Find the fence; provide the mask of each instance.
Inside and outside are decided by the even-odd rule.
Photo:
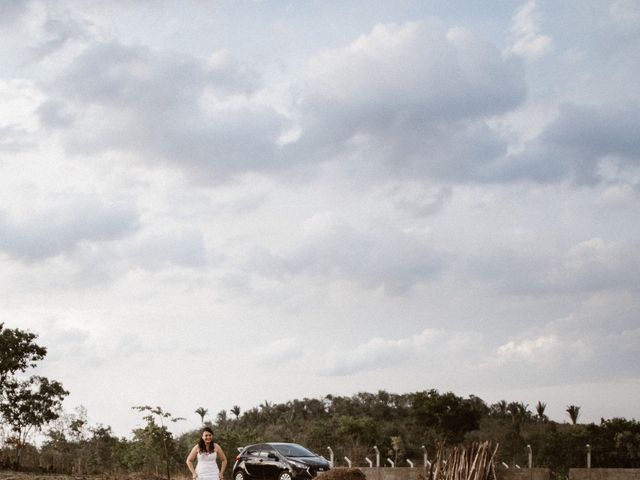
[[[391,468],[380,468],[358,467],[365,475],[368,480],[419,480],[424,477],[425,472],[424,468],[418,468],[401,467]],[[550,469],[544,468],[534,468],[514,470],[498,469],[496,472],[499,480],[550,480],[551,476]],[[607,478],[594,478],[590,479],[583,477],[570,480],[640,480],[640,477],[629,477],[619,478],[615,477]]]

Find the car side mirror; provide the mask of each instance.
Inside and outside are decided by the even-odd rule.
[[[278,457],[276,453],[270,452],[267,457],[271,459],[279,460],[278,459]]]

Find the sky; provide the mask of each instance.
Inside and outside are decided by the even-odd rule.
[[[110,425],[122,437],[143,422],[134,405],[156,405],[187,420],[174,426],[176,432],[198,427],[197,407],[208,408],[210,418],[238,404],[243,411],[263,403],[386,390],[397,394],[432,389],[496,401],[546,402],[550,418],[567,422],[566,405],[579,405],[584,423],[612,417],[640,418],[640,0],[464,0],[439,1],[281,0],[88,1],[4,0],[0,8],[0,322],[36,333],[49,354],[33,372],[61,381],[70,392],[64,409],[86,407],[91,424]]]

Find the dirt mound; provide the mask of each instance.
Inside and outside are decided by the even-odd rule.
[[[338,467],[332,469],[325,473],[321,474],[316,477],[317,480],[366,480],[366,476],[360,469],[356,468],[350,468]]]

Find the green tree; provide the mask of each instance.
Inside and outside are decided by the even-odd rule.
[[[451,392],[440,394],[434,389],[428,391],[418,392],[411,395],[411,413],[414,421],[426,431],[431,427],[442,440],[451,443],[459,443],[463,440],[466,433],[479,427],[480,420],[488,411],[486,405],[477,396],[464,399],[455,395]]]
[[[142,430],[142,435],[153,441],[159,438],[164,456],[165,465],[166,469],[167,479],[170,480],[171,457],[170,446],[173,447],[173,439],[171,434],[163,422],[166,420],[173,423],[186,419],[182,417],[175,417],[170,413],[165,411],[159,406],[153,407],[146,405],[144,406],[135,406],[131,408],[141,412],[150,412],[142,418],[147,421],[146,429]],[[158,418],[160,425],[155,424],[155,418]]]
[[[38,335],[17,329],[8,329],[4,327],[4,323],[0,323],[0,393],[3,391],[5,382],[16,372],[24,372],[27,368],[36,366],[37,362],[45,357],[47,349],[34,342]]]
[[[69,394],[58,381],[50,381],[45,377],[33,376],[28,379],[22,381],[12,378],[6,380],[0,403],[0,412],[13,433],[16,447],[16,464],[20,466],[20,459],[22,450],[26,444],[29,434],[35,431],[39,431],[43,426],[56,419],[60,416],[62,400]]]
[[[337,416],[334,420],[336,433],[342,444],[342,448],[348,452],[348,456],[352,459],[363,457],[365,452],[375,443],[378,435],[378,427],[375,420],[370,417]]]
[[[511,418],[514,431],[519,436],[523,423],[531,417],[531,414],[528,408],[528,404],[524,404],[523,402],[511,402],[508,404],[507,411]]]
[[[490,415],[500,418],[504,418],[508,416],[508,405],[509,405],[507,401],[503,399],[496,403],[490,406]]]

